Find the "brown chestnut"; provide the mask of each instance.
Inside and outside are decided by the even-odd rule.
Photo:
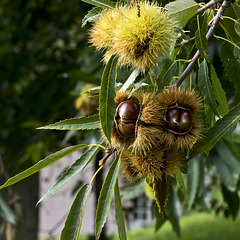
[[[129,99],[121,103],[120,104],[117,109],[117,114],[121,119],[122,121],[131,122],[136,122],[137,119],[139,114],[140,108],[140,107],[139,103],[135,102],[134,101]]]
[[[180,109],[174,108],[172,109],[168,109],[167,113],[166,114],[166,123],[167,121],[166,126],[167,128],[174,131],[175,130],[176,130],[179,118],[180,111],[178,110]]]
[[[120,134],[123,138],[131,138],[135,137],[135,131],[136,123],[124,123],[120,122],[118,126],[118,130]]]
[[[166,125],[165,125],[167,129],[177,133],[185,134],[186,133],[190,130],[191,130],[192,124],[192,114],[190,110],[189,110],[176,107],[174,108],[169,108],[166,113],[165,119],[166,123]]]
[[[192,116],[191,111],[186,110],[182,110],[181,113],[179,121],[178,130],[178,132],[183,133],[187,132],[191,129],[192,125]]]
[[[136,123],[139,115],[140,109],[140,104],[130,99],[119,104],[116,111],[115,124],[118,132],[120,136],[126,139],[132,138],[135,137],[135,133]]]

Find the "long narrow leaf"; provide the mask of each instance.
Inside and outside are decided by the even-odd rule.
[[[218,120],[214,125],[205,135],[205,137],[201,143],[197,144],[195,144],[191,154],[191,158],[197,155],[202,152],[206,152],[212,149],[212,148],[225,134],[229,132],[229,130],[239,122],[240,118],[240,103],[237,105],[228,112],[223,118]]]
[[[1,194],[0,192],[0,216],[8,222],[14,225],[16,224],[17,220],[17,216],[12,210]]]
[[[102,229],[106,221],[110,207],[111,202],[114,189],[116,183],[120,165],[120,159],[116,158],[112,165],[111,166],[106,177],[99,197],[98,202],[96,213],[96,219],[95,234],[97,239],[99,239]]]
[[[2,189],[6,187],[14,184],[20,181],[21,180],[26,178],[39,171],[49,165],[66,156],[74,152],[83,148],[87,147],[89,145],[83,144],[78,144],[80,145],[71,146],[63,149],[47,157],[40,161],[36,164],[22,172],[9,179],[1,186],[0,185],[0,189]]]
[[[77,195],[72,205],[69,213],[66,220],[65,225],[61,233],[60,240],[79,240],[80,238],[80,231],[83,218],[88,199],[91,193],[92,187],[91,185],[84,185],[80,190]]]
[[[214,96],[212,87],[209,79],[208,72],[208,68],[206,60],[204,59],[200,65],[198,73],[198,83],[202,93],[207,102],[215,114],[216,115],[218,116],[218,114],[216,106],[215,98]]]
[[[178,169],[174,171],[175,175],[175,176],[180,187],[183,193],[187,196],[187,192],[184,181],[181,170],[179,169]]]
[[[114,194],[114,199],[115,213],[115,217],[118,229],[119,239],[122,240],[126,240],[127,238],[126,231],[125,227],[124,218],[122,207],[120,193],[119,189],[118,180],[117,181],[115,185]]]
[[[80,117],[69,119],[68,119],[48,125],[38,128],[38,129],[63,130],[76,130],[95,129],[99,128],[100,123],[98,114],[93,115],[88,117]]]
[[[196,46],[200,53],[202,57],[206,57],[206,55],[205,51],[207,51],[208,46],[208,42],[204,32],[202,29],[197,29],[197,30],[195,34],[195,38]]]
[[[93,146],[89,149],[66,170],[63,174],[57,181],[38,202],[39,203],[48,197],[53,195],[54,194],[63,187],[70,181],[75,177],[87,166],[100,150],[102,148],[98,146]]]
[[[115,91],[116,75],[117,69],[117,65],[116,63],[117,61],[113,55],[108,62],[103,72],[102,78],[101,81],[101,86],[99,99],[99,103],[100,107],[99,112],[100,120],[102,129],[109,143],[111,143],[111,131],[116,108],[114,99],[116,95]]]
[[[166,59],[164,62],[164,65],[162,71],[159,76],[157,80],[158,88],[159,91],[161,91],[165,88],[164,87],[169,85],[171,81],[175,74],[177,67],[176,61],[171,61],[170,59]]]
[[[161,211],[163,217],[164,213],[164,209],[168,200],[168,189],[167,178],[165,174],[162,177],[162,179],[158,179],[154,178],[153,181],[153,187],[155,199],[158,205],[159,209],[159,211]]]
[[[228,111],[227,101],[226,94],[222,87],[220,80],[218,78],[217,74],[212,64],[210,67],[210,72],[213,89],[216,99],[218,103],[218,111],[221,116],[224,116]]]
[[[99,7],[110,8],[114,8],[115,4],[115,3],[112,2],[107,0],[80,0],[82,1],[89,4]]]
[[[199,184],[199,159],[196,158],[191,161],[190,161],[189,165],[188,176],[188,193],[189,197],[188,202],[188,208],[190,209],[192,206],[196,197]]]

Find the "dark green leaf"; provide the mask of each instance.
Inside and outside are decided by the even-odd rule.
[[[119,189],[118,180],[117,181],[115,185],[114,192],[114,199],[115,215],[115,219],[117,224],[119,237],[120,240],[126,240],[127,238],[126,231],[125,227],[124,218],[122,207],[120,193]]]
[[[236,186],[238,181],[238,174],[231,171],[231,169],[225,163],[219,155],[215,153],[213,153],[209,156],[216,168],[218,174],[221,180],[227,189],[232,192],[236,190]]]
[[[208,73],[208,68],[206,60],[204,59],[200,65],[198,73],[198,81],[199,87],[203,95],[206,100],[206,101],[209,105],[215,114],[216,115],[218,116],[218,113],[216,108],[216,104],[212,88],[209,78]]]
[[[191,154],[191,157],[195,156],[200,153],[202,152],[206,152],[212,149],[213,146],[233,127],[237,124],[240,119],[240,104],[238,104],[238,105],[231,109],[223,118],[218,120],[210,130],[206,133],[204,138],[202,142],[199,143],[201,144],[195,144]]]
[[[159,213],[159,209],[156,203],[154,206],[156,208],[154,212],[155,212],[156,220],[155,228],[155,232],[157,232],[159,229],[160,231],[160,229],[166,221],[167,219],[167,218],[165,215],[164,218],[160,212]]]
[[[84,144],[78,144],[80,145],[71,146],[63,149],[47,157],[40,161],[36,164],[22,172],[7,180],[0,188],[1,189],[16,183],[22,180],[23,179],[28,177],[44,168],[49,165],[66,156],[74,152],[83,148],[88,147],[88,145]]]
[[[180,187],[182,191],[186,196],[187,194],[187,192],[183,178],[182,173],[180,169],[178,169],[174,171],[175,176]]]
[[[196,46],[200,53],[202,57],[206,57],[206,53],[208,46],[208,42],[204,32],[202,29],[197,29],[197,31],[195,33],[195,40]]]
[[[38,129],[65,130],[83,130],[87,129],[87,130],[91,129],[95,129],[99,128],[100,123],[98,114],[87,117],[80,117],[69,119],[68,119],[48,125],[38,128]]]
[[[134,199],[138,197],[143,194],[145,190],[144,189],[144,182],[140,181],[137,180],[136,184],[135,182],[129,186],[127,186],[124,190],[123,192],[122,190],[122,200],[129,200]]]
[[[227,203],[230,210],[231,214],[234,220],[237,216],[239,212],[239,206],[240,200],[239,198],[238,193],[236,190],[235,192],[229,191],[222,183],[222,191],[224,199]]]
[[[188,205],[189,210],[192,206],[196,198],[197,193],[199,185],[199,159],[197,158],[195,158],[189,162],[188,179],[188,197],[189,195],[188,204]]]
[[[116,63],[117,61],[113,55],[108,62],[103,72],[101,83],[100,96],[99,102],[100,107],[99,112],[100,119],[102,130],[110,144],[111,142],[111,134],[112,126],[116,108],[114,99],[116,95],[115,91],[115,87],[117,71],[117,65]]]
[[[180,203],[177,195],[175,191],[174,191],[172,187],[171,186],[169,193],[169,199],[166,208],[167,215],[169,220],[171,223],[173,229],[176,233],[179,238],[180,238],[181,233],[180,232],[180,228],[179,221],[181,214]]]
[[[65,222],[65,225],[61,233],[60,240],[79,240],[80,238],[80,231],[84,213],[86,208],[87,202],[91,193],[92,187],[91,185],[84,185],[80,190],[75,198]]]
[[[164,65],[160,74],[157,80],[158,88],[159,91],[161,91],[163,90],[165,86],[169,86],[170,82],[174,76],[176,71],[177,67],[176,61],[171,61],[170,59],[166,59],[164,63]]]
[[[80,0],[82,1],[95,6],[100,7],[109,8],[113,8],[115,7],[115,3],[112,2],[107,0]]]
[[[0,192],[0,216],[8,222],[14,225],[15,225],[17,221],[17,217],[15,213],[12,210],[1,194]]]
[[[238,19],[237,22],[236,21],[234,27],[236,32],[240,37],[240,19]]]
[[[222,87],[220,80],[219,80],[215,70],[213,66],[211,64],[210,68],[210,72],[214,94],[218,103],[218,111],[221,116],[224,116],[228,111],[227,101],[226,94]]]
[[[102,229],[106,221],[110,207],[111,202],[114,189],[116,183],[119,170],[120,166],[120,159],[116,158],[114,162],[112,164],[105,179],[104,183],[99,196],[97,208],[96,213],[96,219],[95,234],[97,239],[99,239]]]
[[[234,58],[232,47],[230,44],[225,42],[222,47],[221,52],[221,59],[223,63],[225,71],[229,79],[233,84],[235,89],[234,98],[234,103],[236,104],[240,102],[240,90],[239,92],[240,86],[240,61],[239,63],[235,57]]]
[[[99,7],[95,7],[97,8],[94,8],[88,12],[88,13],[82,20],[82,27],[86,27],[85,26],[88,22],[92,22],[99,17],[99,15],[102,10],[103,9]]]
[[[217,144],[215,148],[217,150],[218,154],[226,165],[228,166],[230,170],[234,173],[240,174],[240,163],[236,158],[232,152],[231,152],[229,148],[227,148],[225,144]]]
[[[163,217],[164,211],[164,209],[166,205],[168,198],[168,188],[167,179],[165,174],[163,174],[162,179],[158,179],[154,178],[153,181],[153,187],[155,199],[157,203],[159,208],[159,212],[161,212]]]
[[[47,192],[38,202],[39,203],[48,197],[53,195],[54,194],[63,187],[70,181],[80,173],[93,159],[100,150],[102,148],[98,146],[92,146],[78,159],[65,171],[57,181]]]
[[[197,3],[195,1],[191,0],[176,0],[165,5],[165,6],[168,10],[168,14],[176,21],[177,21],[179,26],[181,27],[187,23],[195,14],[197,11],[199,7]]]

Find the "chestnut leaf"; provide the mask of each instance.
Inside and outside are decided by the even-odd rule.
[[[60,240],[78,240],[80,237],[80,231],[84,213],[85,211],[86,205],[88,201],[92,189],[92,185],[84,185],[79,191],[72,205],[66,220],[65,225],[61,233]]]
[[[80,149],[88,147],[88,145],[84,144],[80,144],[78,145],[70,146],[63,149],[54,153],[40,161],[36,164],[22,172],[21,172],[9,179],[1,186],[0,185],[0,189],[2,189],[6,187],[14,184],[30,176],[44,168],[49,165],[66,156]]]
[[[114,101],[116,94],[115,89],[117,73],[117,61],[115,57],[116,56],[112,56],[105,67],[102,76],[101,82],[101,86],[99,100],[99,114],[101,125],[101,127],[109,143],[111,143],[111,132],[114,119],[114,117],[116,109],[115,101]]]
[[[98,239],[100,235],[106,221],[110,207],[111,202],[113,194],[113,193],[117,179],[118,174],[120,166],[120,159],[116,158],[112,164],[109,170],[102,187],[98,201],[98,203],[96,213],[96,217],[95,221],[96,221],[95,231],[96,239]]]
[[[64,120],[57,122],[53,124],[48,125],[38,128],[39,129],[61,130],[84,130],[95,129],[99,128],[100,125],[99,116],[100,115],[96,114],[88,117],[78,117]]]

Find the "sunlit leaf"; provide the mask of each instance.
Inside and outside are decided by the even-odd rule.
[[[80,117],[69,119],[68,119],[48,125],[38,128],[38,129],[65,130],[84,130],[95,129],[99,128],[100,125],[99,116],[100,115],[96,114],[88,117]]]
[[[119,237],[120,240],[126,240],[127,238],[125,226],[124,219],[123,211],[121,201],[120,192],[119,190],[118,179],[115,185],[114,192],[114,199],[115,215],[115,219],[117,224]]]
[[[99,99],[99,103],[100,107],[99,112],[100,119],[102,130],[110,144],[111,142],[111,131],[115,113],[116,105],[115,107],[115,102],[114,100],[116,95],[115,91],[115,87],[117,72],[117,65],[116,63],[117,61],[114,56],[112,56],[105,67],[102,77],[101,82],[101,86]]]
[[[195,1],[191,0],[176,0],[165,5],[165,6],[168,10],[168,12],[173,19],[177,21],[179,26],[183,26],[184,25],[194,16],[197,11],[199,7],[197,3]]]
[[[36,164],[22,172],[7,180],[0,188],[1,189],[16,183],[28,177],[44,168],[49,165],[66,156],[80,149],[88,147],[88,145],[84,144],[78,144],[80,145],[71,146],[63,149],[54,153],[40,161]]]
[[[99,13],[103,10],[101,9],[103,8],[97,7],[95,8],[94,8],[88,12],[88,13],[82,20],[82,27],[86,27],[85,26],[88,22],[92,22],[99,17]]]
[[[65,222],[65,225],[61,233],[60,240],[79,240],[80,238],[80,231],[82,223],[83,217],[88,200],[91,193],[92,187],[91,185],[84,185],[80,190],[75,198]]]
[[[99,196],[97,208],[96,213],[96,219],[95,234],[97,239],[98,239],[100,235],[106,221],[108,215],[108,211],[109,211],[112,198],[114,189],[116,183],[119,170],[120,166],[120,159],[116,158],[114,162],[112,164],[105,179],[104,183]]]
[[[139,73],[140,72],[136,69],[135,69],[128,78],[127,80],[121,88],[121,92],[122,90],[123,92],[127,90],[134,82],[136,79]]]

